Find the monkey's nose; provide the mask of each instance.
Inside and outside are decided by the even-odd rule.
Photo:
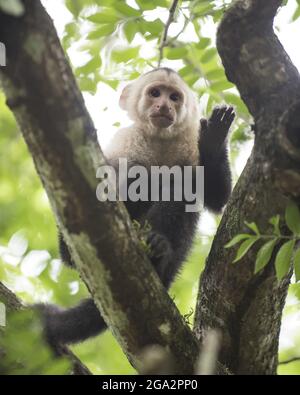
[[[157,105],[157,109],[162,113],[169,113],[171,111],[171,107],[166,104],[161,104],[163,105]]]

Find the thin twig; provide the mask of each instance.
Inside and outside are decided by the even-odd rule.
[[[184,24],[182,28],[177,35],[170,40],[169,43],[170,44],[174,43],[185,30],[187,27],[190,21],[186,15],[182,13],[182,15],[183,15],[185,19]]]
[[[283,361],[282,361],[277,364],[281,365],[288,364],[293,362],[300,361],[300,357],[294,357],[287,360]]]
[[[163,50],[166,45],[167,47],[167,43],[168,31],[171,24],[174,20],[174,17],[175,13],[179,0],[173,0],[172,4],[169,10],[169,16],[164,29],[161,40],[159,46],[159,52],[158,67],[160,67],[163,56]]]

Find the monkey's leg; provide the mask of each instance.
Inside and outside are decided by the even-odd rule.
[[[97,335],[105,329],[106,329],[106,325],[92,299],[84,299],[81,303],[74,307],[67,309],[61,309],[52,305],[37,305],[36,307],[41,311],[44,321],[46,338],[50,345],[55,349],[56,346],[60,344],[67,344],[76,343]]]
[[[168,202],[161,201],[153,204],[147,214],[145,220],[150,224],[151,228],[148,240],[151,249],[150,258],[164,286],[168,288],[179,270],[187,255],[191,247],[195,232],[199,215],[198,213],[190,212],[185,212],[185,202]]]
[[[184,260],[191,245],[196,227],[198,217],[198,213],[186,213],[184,209],[185,202],[156,202],[149,207],[147,203],[147,215],[143,218],[150,223],[152,229],[148,236],[148,240],[151,249],[150,258],[152,263],[165,287],[168,288]],[[67,344],[79,342],[97,335],[106,329],[106,325],[92,299],[88,299],[83,301],[78,305],[69,309],[59,309],[58,307],[50,305],[39,305],[37,306],[42,313],[45,324],[45,333],[48,341],[53,348],[59,344]],[[60,247],[63,260],[70,262],[70,255],[66,255],[64,251]],[[65,244],[61,238],[63,245],[65,249]]]
[[[201,131],[199,147],[200,155],[200,165],[204,166],[204,206],[213,211],[219,212],[228,201],[231,191],[231,172],[228,158],[227,143],[227,136],[235,115],[232,107],[224,107],[214,109],[212,115],[208,121],[204,119],[201,120]]]

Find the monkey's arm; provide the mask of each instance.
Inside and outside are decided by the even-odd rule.
[[[231,192],[231,172],[228,158],[227,141],[227,136],[235,115],[232,107],[223,106],[223,107],[214,109],[212,115],[209,120],[201,119],[201,129],[199,146],[200,156],[200,165],[204,166],[204,206],[213,211],[220,212],[227,202]]]

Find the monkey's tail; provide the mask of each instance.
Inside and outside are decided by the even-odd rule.
[[[67,309],[61,309],[53,305],[40,304],[35,306],[41,313],[44,321],[45,331],[45,335],[49,344],[54,347],[60,344],[67,344],[76,343],[97,335],[105,329],[106,325],[92,299],[84,299],[81,303],[74,307]]]

